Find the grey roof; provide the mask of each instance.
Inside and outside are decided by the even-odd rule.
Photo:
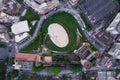
[[[120,20],[116,27],[116,29],[120,34]]]
[[[95,27],[101,24],[101,22],[105,19],[107,19],[105,18],[111,16],[111,14],[115,12],[115,9],[116,11],[118,6],[114,0],[85,0],[78,6],[80,6],[82,10],[85,15],[93,25]]]

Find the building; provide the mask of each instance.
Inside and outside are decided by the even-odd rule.
[[[34,64],[37,66],[39,66],[42,61],[40,56],[36,54],[20,53],[16,53],[18,54],[15,54],[15,60],[14,58],[15,64],[13,65],[14,67],[14,69],[21,70],[31,70]]]
[[[101,45],[106,47],[110,47],[110,45],[111,45],[113,41],[113,37],[108,33],[104,31],[100,30],[99,32],[94,34],[92,37]]]
[[[118,13],[115,18],[111,23],[107,29],[106,30],[106,31],[111,33],[112,34],[120,34],[120,13]]]
[[[120,44],[120,36],[119,34],[116,38],[116,42],[119,42]]]
[[[111,48],[108,53],[110,55],[114,57],[112,58],[120,59],[120,43],[114,43],[114,44]]]
[[[45,56],[43,59],[43,63],[42,61],[43,65],[44,66],[51,66],[52,64],[52,56]]]
[[[82,59],[86,59],[92,52],[89,47],[90,47],[90,44],[88,43],[83,43],[81,47],[77,50],[74,51],[74,53],[80,57]]]
[[[15,23],[19,21],[19,17],[15,16],[11,16],[7,14],[2,11],[0,13],[0,23],[5,23],[3,24],[9,23],[10,24]]]
[[[99,61],[99,64],[104,67],[108,67],[107,68],[111,67],[112,63],[112,59],[113,61],[112,57],[104,55]]]
[[[81,63],[86,69],[90,69],[92,66],[91,62],[87,60],[81,60]]]
[[[19,6],[20,6],[15,0],[11,0],[11,1],[6,2],[3,7],[2,10],[3,12],[9,15],[12,15],[13,16],[19,9],[18,5]]]
[[[98,55],[96,57],[96,54],[98,54],[97,52],[93,52],[90,48],[90,44],[88,43],[83,43],[81,47],[77,50],[74,51],[75,55],[79,56],[81,60],[80,60],[82,65],[87,69],[91,68],[92,63],[90,63],[94,61],[92,60],[98,56]]]
[[[106,22],[110,21],[111,17],[112,16],[116,14],[119,10],[119,3],[118,5],[117,1],[113,0],[98,0],[100,1],[96,0],[80,0],[78,4],[78,5],[84,14],[86,18],[87,20],[88,18],[88,20],[91,24],[91,26],[95,27],[93,28],[100,27],[102,24],[103,26],[107,24]]]
[[[0,12],[2,10],[3,4],[3,0],[0,0]]]
[[[115,78],[116,76],[116,72],[114,71],[98,71],[98,79],[96,80],[117,80]]]
[[[72,4],[70,5],[74,5],[77,4],[79,0],[70,0],[68,1]]]
[[[33,9],[39,14],[44,14],[59,6],[59,0],[24,0],[24,2],[27,6],[32,8]]]
[[[93,52],[90,48],[90,44],[88,43],[83,43],[81,47],[77,50],[74,51],[74,53],[80,57],[80,58],[84,60],[84,59],[91,60],[92,57],[96,55],[94,54],[97,52]]]
[[[26,21],[23,21],[16,23],[11,26],[12,33],[15,35],[15,42],[20,42],[29,37],[28,31],[29,33],[30,30],[28,24],[28,22]]]
[[[7,27],[1,24],[0,25],[0,40],[4,42],[9,42],[10,38],[7,30]]]

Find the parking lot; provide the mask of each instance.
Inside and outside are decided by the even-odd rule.
[[[119,10],[118,7],[118,3],[114,0],[85,0],[81,2],[79,2],[79,6],[82,11],[88,20],[91,22],[92,26],[96,27],[100,26],[102,22],[106,22],[104,21],[108,19],[106,18],[112,15],[115,15],[118,11]]]

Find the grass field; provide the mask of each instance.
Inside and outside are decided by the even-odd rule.
[[[26,20],[30,21],[39,20],[39,16],[38,15],[33,13],[32,11],[28,10],[27,10],[25,15],[21,17],[20,21],[21,20],[22,21]]]
[[[55,51],[64,52],[70,52],[74,50],[76,46],[77,34],[76,35],[77,30],[77,26],[80,26],[78,24],[72,15],[69,14],[64,12],[60,12],[62,13],[53,14],[55,15],[51,16],[45,20],[42,26],[43,27],[41,31],[42,31],[43,35],[43,37],[44,37],[47,35],[46,39],[45,37],[44,39],[45,41],[46,46],[51,50]],[[50,24],[52,24],[53,23],[57,23],[63,26],[67,33],[68,33],[69,41],[68,45],[66,47],[62,48],[57,47],[50,39],[49,35],[48,35],[47,34],[47,27],[48,28]]]
[[[37,36],[30,44],[25,47],[26,48],[21,49],[21,52],[31,52],[32,50],[36,50],[41,47],[42,41],[41,33],[39,32]]]

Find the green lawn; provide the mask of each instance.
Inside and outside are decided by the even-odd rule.
[[[10,71],[7,75],[6,80],[12,80],[10,79],[14,78],[18,76],[18,71],[16,70],[12,70],[14,71]]]
[[[52,55],[52,60],[55,61],[68,62],[70,61],[68,56],[64,56]]]
[[[45,68],[42,66],[37,67],[33,66],[32,71],[35,72],[40,72]]]
[[[74,73],[83,71],[82,70],[82,66],[78,65],[72,65],[71,67],[71,71]]]
[[[119,4],[120,4],[120,0],[117,0]]]
[[[92,28],[90,24],[82,12],[80,15],[85,24],[86,28],[88,31],[92,30]]]
[[[6,68],[5,64],[1,63],[0,64],[0,80],[4,80],[6,72]]]
[[[48,28],[50,24],[54,23],[58,23],[58,24],[62,25],[69,35],[68,34],[69,40],[70,40],[68,45],[66,47],[62,48],[56,46],[50,39],[49,35],[48,34],[46,38],[47,39],[43,38],[45,41],[46,46],[51,50],[55,51],[64,52],[69,52],[73,51],[76,47],[77,33],[76,35],[77,30],[77,26],[80,26],[78,24],[72,15],[69,14],[64,12],[60,12],[62,13],[53,14],[55,15],[51,16],[45,20],[42,26],[43,27],[41,31],[43,32],[43,37],[45,37],[47,33],[47,28]]]
[[[41,48],[42,41],[41,32],[39,32],[36,38],[28,45],[19,52],[31,52],[33,50],[38,50],[36,49]]]
[[[12,66],[14,63],[14,59],[13,58],[9,58],[8,63],[9,66]]]
[[[20,21],[21,20],[22,21],[26,20],[30,21],[39,20],[39,16],[38,15],[33,13],[32,11],[28,10],[27,10],[25,15],[21,17]]]
[[[91,44],[90,43],[90,48],[94,51],[99,51]]]
[[[56,67],[50,66],[52,67],[46,67],[46,71],[51,74],[56,75],[57,75],[61,72],[61,68],[60,67]]]

